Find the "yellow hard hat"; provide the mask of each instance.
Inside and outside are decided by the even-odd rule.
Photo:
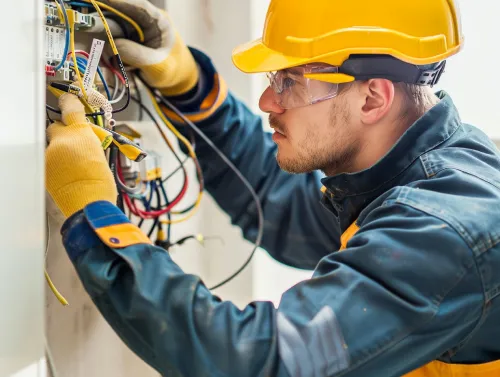
[[[309,63],[318,62],[340,67],[352,56],[368,56],[377,55],[391,57],[399,62],[417,66],[429,66],[443,61],[458,52],[463,45],[460,16],[457,0],[271,0],[266,19],[262,38],[238,47],[233,52],[233,61],[237,68],[246,73],[268,72],[280,70]],[[348,82],[355,78],[340,72],[332,82]]]

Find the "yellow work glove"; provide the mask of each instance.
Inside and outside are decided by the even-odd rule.
[[[117,39],[115,42],[123,62],[130,66],[140,69],[143,77],[149,85],[160,90],[165,96],[174,96],[186,93],[194,87],[198,81],[199,75],[196,63],[191,53],[178,34],[170,18],[166,12],[156,7],[146,0],[102,0],[100,1],[111,6],[133,19],[143,29],[145,37],[144,45],[125,39]]]
[[[47,133],[49,144],[46,150],[46,188],[57,206],[66,218],[81,210],[89,204],[96,201],[108,201],[116,204],[117,190],[113,176],[108,166],[101,143],[93,131],[85,116],[84,107],[75,95],[65,94],[59,98],[59,106],[62,112],[62,122],[56,122],[48,128]]]

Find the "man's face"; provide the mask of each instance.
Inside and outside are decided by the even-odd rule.
[[[349,107],[349,91],[341,94],[334,98],[308,106],[284,110],[275,101],[275,97],[270,87],[263,94],[260,101],[260,107],[262,111],[269,113],[270,126],[274,129],[273,140],[278,145],[277,162],[282,169],[291,173],[303,173],[317,170],[321,170],[329,176],[349,171],[350,163],[361,147],[356,135],[357,131],[353,125],[351,113]]]

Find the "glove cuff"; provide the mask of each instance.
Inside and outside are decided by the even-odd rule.
[[[198,82],[200,74],[196,62],[190,51],[179,36],[177,35],[175,43],[167,57],[162,61],[158,63],[142,67],[141,68],[144,74],[145,80],[152,86],[159,89],[163,95],[170,97],[185,94],[194,88]]]

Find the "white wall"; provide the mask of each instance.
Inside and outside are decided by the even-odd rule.
[[[491,138],[500,139],[500,114],[498,107],[500,96],[499,87],[500,83],[499,66],[500,53],[498,48],[500,37],[500,31],[498,27],[498,16],[500,12],[500,2],[488,0],[459,0],[460,4],[465,41],[465,46],[462,52],[448,61],[448,66],[438,87],[445,90],[451,95],[461,114],[463,121],[471,123],[485,131]]]
[[[41,376],[40,362],[43,357],[44,308],[43,303],[43,261],[44,243],[43,176],[44,165],[43,150],[44,146],[43,73],[42,50],[38,47],[43,41],[36,27],[41,26],[42,2],[30,0],[18,0],[15,5],[24,11],[13,12],[13,17],[5,17],[0,24],[0,32],[2,36],[2,46],[5,57],[7,50],[9,58],[0,59],[0,70],[5,73],[2,78],[3,89],[0,95],[2,106],[2,125],[0,129],[0,162],[4,178],[0,198],[0,292],[0,377],[15,375],[21,377]]]

